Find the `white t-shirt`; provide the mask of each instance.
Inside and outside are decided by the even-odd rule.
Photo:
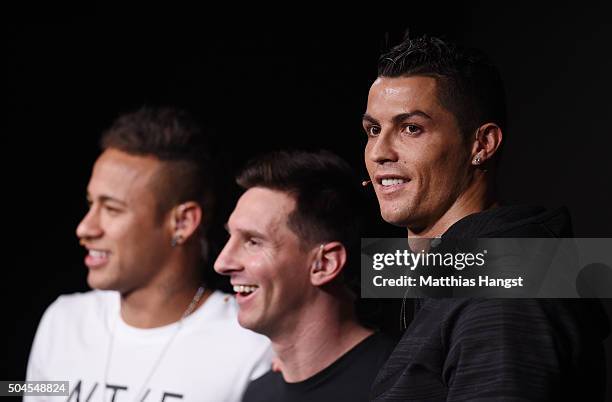
[[[240,327],[237,321],[237,306],[234,298],[219,292],[212,293],[203,305],[183,320],[180,329],[178,323],[151,329],[140,329],[129,326],[119,316],[120,301],[118,292],[94,290],[86,293],[60,296],[45,312],[35,337],[28,365],[27,380],[69,381],[69,397],[25,397],[25,401],[59,400],[74,401],[185,401],[239,401],[249,381],[269,371],[272,354],[269,339]],[[167,346],[166,352],[160,357]]]

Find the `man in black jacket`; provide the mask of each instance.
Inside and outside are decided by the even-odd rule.
[[[435,38],[424,37],[405,41],[380,58],[378,77],[371,87],[363,123],[368,139],[365,151],[365,162],[380,205],[381,215],[387,222],[407,228],[409,244],[424,238],[541,237],[568,237],[573,234],[567,210],[547,211],[541,208],[500,206],[496,198],[494,180],[506,122],[503,86],[498,72],[480,52],[463,49]],[[571,400],[602,400],[605,380],[602,341],[608,331],[607,322],[598,304],[583,301],[520,299],[417,299],[414,319],[373,385],[371,398],[376,401]]]

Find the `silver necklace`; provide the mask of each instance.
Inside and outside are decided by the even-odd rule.
[[[205,286],[200,286],[197,290],[195,294],[187,308],[183,313],[177,324],[176,330],[171,335],[166,342],[152,367],[139,391],[135,394],[136,402],[141,395],[143,401],[146,397],[148,393],[142,396],[142,394],[157,369],[170,346],[182,327],[183,320],[192,313],[203,295],[205,290]],[[104,380],[102,397],[104,402],[106,401],[106,385],[108,382],[108,373],[114,347],[114,339],[117,322],[120,318],[120,312],[114,322],[110,337],[107,358],[105,368]]]

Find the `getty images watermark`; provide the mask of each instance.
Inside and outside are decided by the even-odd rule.
[[[612,249],[612,239],[550,239],[530,238],[494,239],[421,239],[413,245],[405,238],[397,239],[362,239],[361,262],[361,296],[367,298],[432,297],[567,298],[592,297],[612,297],[612,256],[606,251]]]
[[[413,252],[406,250],[395,250],[395,253],[375,253],[372,257],[373,261],[372,268],[376,271],[392,268],[408,269],[412,271],[427,268],[450,268],[461,272],[466,268],[483,267],[486,263],[485,258],[487,250],[480,252],[459,252],[455,253],[427,252],[423,249],[419,252]],[[495,287],[500,286],[508,289],[512,287],[523,287],[523,276],[512,278],[493,278],[488,275],[479,275],[475,278],[467,278],[460,275],[439,276],[430,274],[423,274],[416,276],[403,275],[398,278],[386,278],[382,275],[376,275],[373,279],[373,285],[377,287],[391,286],[414,287],[418,286],[425,287]]]

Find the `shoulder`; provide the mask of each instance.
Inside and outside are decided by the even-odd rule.
[[[600,342],[608,333],[607,320],[599,305],[588,300],[528,299],[491,299],[466,298],[462,299],[424,299],[419,310],[416,314],[411,334],[441,337],[442,344],[457,344],[485,342],[489,345],[517,343],[523,344],[536,342],[547,343],[557,342],[571,343],[586,339]]]
[[[589,300],[553,299],[488,299],[475,298],[471,299],[457,299],[447,302],[444,309],[449,320],[454,314],[461,320],[467,320],[471,318],[486,318],[497,322],[502,321],[514,322],[518,319],[533,319],[549,321],[559,321],[585,318],[582,314],[587,314],[591,311],[595,312],[597,304]],[[523,321],[520,325],[525,326]]]
[[[274,400],[278,400],[278,398],[282,398],[282,389],[284,382],[280,373],[269,371],[268,372],[251,382],[248,386],[244,394],[243,401],[246,402],[261,402]]]
[[[254,348],[263,350],[269,348],[270,342],[267,337],[256,333],[240,326],[238,322],[238,307],[233,295],[228,294],[218,291],[214,291],[195,316],[195,326],[206,331],[213,331],[224,338],[226,343],[234,343],[245,349],[253,350]]]
[[[281,386],[284,382],[283,378],[281,373],[270,370],[263,375],[256,379],[251,382],[247,390],[258,391],[262,391],[270,389],[270,387]]]
[[[364,361],[378,362],[381,365],[391,353],[397,344],[397,341],[381,332],[379,331],[367,337],[359,344],[354,347],[353,351],[357,353]]]
[[[37,361],[52,361],[55,354],[61,354],[68,345],[74,345],[77,340],[83,340],[92,341],[98,334],[102,333],[106,325],[105,314],[111,307],[114,301],[118,304],[118,296],[112,292],[94,291],[59,296],[52,304],[48,306],[39,323],[34,340],[31,355],[31,363],[35,365]]]
[[[605,318],[594,303],[588,300],[526,299],[468,299],[460,301],[449,302],[444,310],[444,322],[442,326],[442,336],[453,345],[472,343],[486,343],[490,345],[500,345],[506,348],[514,344],[517,348],[526,349],[549,347],[561,350],[568,354],[574,350],[582,348],[585,344],[601,342],[608,332]]]
[[[59,296],[53,304],[49,308],[57,311],[75,314],[86,312],[89,313],[101,313],[106,309],[114,305],[118,306],[119,300],[118,292],[112,291],[92,290],[92,291],[69,294]]]
[[[51,306],[55,308],[62,309],[81,310],[106,305],[114,301],[118,301],[118,293],[114,291],[92,290],[85,292],[78,292],[70,294],[60,295]]]
[[[215,289],[210,295],[203,306],[207,311],[207,315],[212,319],[220,321],[225,321],[229,319],[236,319],[238,312],[238,307],[234,296]]]
[[[111,291],[106,291],[94,290],[92,291],[63,295],[59,296],[46,310],[41,321],[41,325],[51,326],[55,325],[68,326],[74,322],[79,322],[85,319],[90,320],[100,320],[112,309],[118,306],[118,293]]]

